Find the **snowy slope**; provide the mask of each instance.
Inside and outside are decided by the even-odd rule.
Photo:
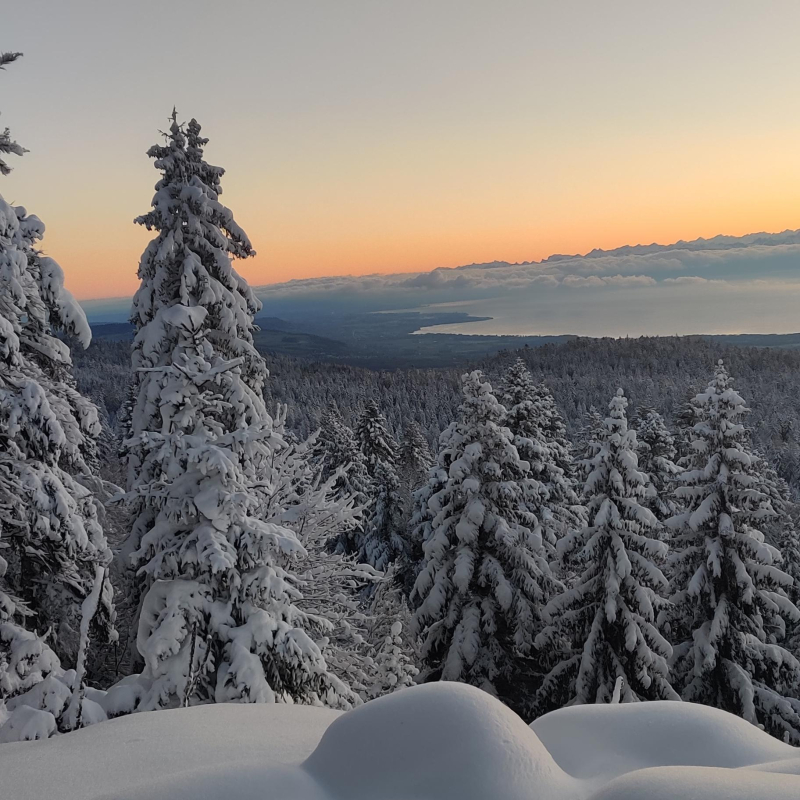
[[[43,800],[55,795],[61,800],[92,800],[103,797],[150,797],[141,787],[168,783],[174,775],[179,785],[187,785],[198,776],[223,775],[228,769],[238,773],[244,765],[256,765],[260,774],[286,764],[298,764],[314,750],[324,732],[340,712],[304,706],[239,704],[222,704],[135,714],[91,726],[75,733],[41,741],[0,744],[0,800]],[[234,784],[238,793],[206,796],[237,800],[248,795],[241,793],[241,786]],[[184,795],[175,793],[176,800]]]
[[[529,727],[496,700],[471,687],[451,682],[409,688],[342,715],[326,709],[279,705],[221,705],[153,712],[118,719],[50,740],[0,745],[0,800],[36,800],[56,796],[61,800],[157,800],[478,800],[739,800],[796,800],[800,795],[800,751],[776,741],[751,725],[721,711],[688,704],[665,702],[565,708],[545,716]]]

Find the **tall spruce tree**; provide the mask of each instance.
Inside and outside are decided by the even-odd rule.
[[[91,634],[107,641],[114,638],[114,611],[107,569],[111,559],[94,498],[82,482],[90,482],[95,440],[99,432],[98,410],[75,390],[69,349],[54,333],[59,330],[72,335],[85,347],[92,336],[82,310],[63,285],[63,274],[57,263],[36,248],[44,233],[43,223],[20,207],[13,207],[0,199],[0,471],[0,739],[39,738],[57,730],[69,730],[99,717],[84,709],[81,658]],[[25,151],[6,132],[0,136],[0,152],[20,155]],[[0,57],[0,66],[13,62],[20,54]],[[77,697],[72,714],[66,713],[71,696]],[[77,667],[79,673],[63,672],[61,665]],[[90,611],[86,602],[93,593],[97,598]]]
[[[525,484],[527,491],[526,501],[528,509],[537,516],[541,524],[541,536],[550,554],[554,555],[557,541],[569,531],[584,523],[583,510],[571,480],[572,463],[563,423],[547,390],[536,386],[523,360],[518,358],[505,374],[501,398],[507,410],[505,422],[514,436],[514,443],[522,459],[530,464],[529,477]],[[568,474],[561,464],[570,469]]]
[[[558,542],[560,554],[582,571],[574,586],[552,600],[545,611],[551,623],[536,637],[536,648],[551,668],[538,691],[534,709],[537,714],[571,703],[610,702],[618,678],[624,679],[621,700],[679,699],[669,682],[668,665],[671,647],[655,626],[657,612],[666,605],[667,581],[656,563],[666,555],[666,545],[657,539],[657,520],[644,503],[652,489],[648,476],[638,469],[636,432],[628,429],[626,415],[627,401],[621,389],[611,401],[599,440],[593,442],[584,493],[588,506],[589,524]]]
[[[515,449],[511,432],[503,424],[506,412],[478,371],[465,375],[462,380],[464,397],[457,419],[442,437],[443,448],[438,455],[438,466],[448,474],[443,487],[428,499],[428,507],[434,514],[424,546],[425,560],[414,589],[420,600],[414,624],[423,637],[422,654],[427,678],[469,682],[519,707],[519,666],[531,650],[533,638],[540,624],[542,602],[558,586],[550,571],[539,537],[534,534],[539,521],[525,509],[525,486],[529,468]]]
[[[355,506],[365,510],[369,507],[373,491],[373,482],[367,469],[367,463],[352,429],[346,425],[338,409],[334,406],[323,414],[319,432],[313,447],[312,459],[319,469],[323,482],[333,478],[333,489],[335,497],[342,502],[351,498]],[[342,554],[354,554],[360,551],[363,543],[365,518],[364,514],[352,518],[348,524],[341,527],[336,536],[335,549]]]
[[[428,442],[419,424],[412,421],[405,426],[399,448],[397,463],[398,473],[404,492],[404,499],[410,499],[411,495],[425,480],[427,473],[434,461]]]
[[[133,353],[136,387],[126,443],[133,528],[127,546],[142,596],[137,631],[137,647],[145,663],[142,675],[119,690],[131,693],[131,686],[139,687],[135,701],[139,710],[196,702],[270,702],[279,700],[349,706],[348,691],[330,673],[319,647],[308,633],[313,621],[297,605],[301,592],[289,567],[304,551],[294,532],[285,523],[259,519],[262,484],[269,481],[274,454],[286,446],[263,403],[262,388],[268,371],[253,345],[253,316],[261,305],[230,259],[254,254],[248,238],[219,200],[222,169],[205,163],[200,127],[194,119],[183,129],[174,113],[166,142],[148,151],[161,173],[151,211],[136,221],[158,233],[142,255],[132,317],[136,330]]]
[[[549,388],[543,382],[534,386],[534,400],[538,409],[539,426],[542,431],[551,454],[552,459],[568,481],[574,480],[576,467],[573,456],[573,448],[569,440],[564,419]]]
[[[761,528],[775,516],[759,459],[752,453],[743,420],[747,410],[721,360],[707,389],[690,402],[694,421],[691,459],[676,491],[686,510],[668,522],[674,530],[673,585],[672,637],[676,643],[673,674],[684,699],[720,708],[740,716],[794,745],[800,742],[800,662],[780,645],[787,621],[799,621],[800,613],[787,597],[792,579],[779,569],[780,551],[765,542]]]
[[[373,477],[379,463],[396,464],[398,447],[388,428],[387,420],[379,408],[376,402],[372,401],[366,405],[359,418],[356,430],[356,435],[367,464],[368,471]]]
[[[406,517],[400,482],[392,464],[381,461],[375,467],[373,496],[366,525],[359,555],[360,560],[379,570],[385,570],[392,562],[406,557],[408,548]]]

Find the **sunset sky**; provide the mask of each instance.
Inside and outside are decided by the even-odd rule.
[[[81,299],[130,295],[136,287],[136,263],[150,235],[131,222],[148,209],[158,175],[146,155],[175,104],[182,118],[196,117],[210,138],[207,159],[226,168],[223,199],[251,237],[259,256],[239,268],[253,285],[328,275],[417,271],[491,260],[520,261],[628,244],[800,228],[800,104],[798,100],[800,3],[709,0],[702,2],[547,2],[495,0],[320,0],[269,2],[71,0],[60,3],[26,0],[3,12],[0,50],[22,50],[26,57],[0,74],[0,120],[29,151],[0,186],[5,198],[39,215],[47,225],[45,249],[64,266],[68,286]]]

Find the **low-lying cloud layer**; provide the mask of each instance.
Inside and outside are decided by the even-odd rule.
[[[513,264],[502,262],[436,269],[428,273],[330,277],[290,282],[258,289],[270,312],[279,314],[280,307],[312,302],[316,305],[351,306],[360,310],[379,310],[459,303],[459,309],[474,315],[495,317],[492,321],[437,329],[465,333],[583,333],[587,335],[637,335],[641,333],[783,332],[800,330],[800,308],[796,308],[800,286],[800,230],[773,234],[760,233],[741,237],[722,236],[668,245],[625,246],[611,251],[593,251],[583,256],[556,255],[542,261]]]
[[[594,251],[584,256],[553,256],[543,261],[518,264],[497,262],[452,268],[439,268],[427,273],[328,277],[294,281],[261,288],[260,293],[269,297],[323,294],[334,292],[412,293],[416,290],[443,290],[460,292],[517,290],[524,287],[612,287],[653,286],[659,283],[686,284],[725,280],[759,279],[781,277],[791,281],[800,280],[800,230],[773,234],[753,234],[741,237],[722,236],[666,245],[627,246],[611,251]]]

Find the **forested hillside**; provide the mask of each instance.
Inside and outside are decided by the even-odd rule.
[[[280,403],[288,404],[287,425],[303,438],[317,428],[326,409],[335,402],[348,425],[354,425],[359,412],[368,399],[378,402],[394,434],[399,434],[409,420],[420,423],[432,446],[452,419],[460,402],[459,377],[468,368],[480,368],[494,382],[517,356],[523,358],[537,381],[543,381],[552,391],[572,437],[579,437],[588,411],[594,406],[601,411],[618,386],[624,388],[632,408],[644,405],[655,408],[672,423],[679,416],[687,399],[705,384],[710,367],[723,357],[752,410],[749,421],[755,445],[766,454],[796,493],[800,490],[800,352],[790,349],[737,347],[703,337],[626,339],[575,339],[568,342],[506,352],[459,368],[374,370],[328,363],[321,363],[264,352],[271,373],[265,389],[269,409]],[[117,412],[125,398],[129,369],[129,342],[98,340],[86,350],[74,349],[77,380],[82,391],[93,398],[114,429]]]

